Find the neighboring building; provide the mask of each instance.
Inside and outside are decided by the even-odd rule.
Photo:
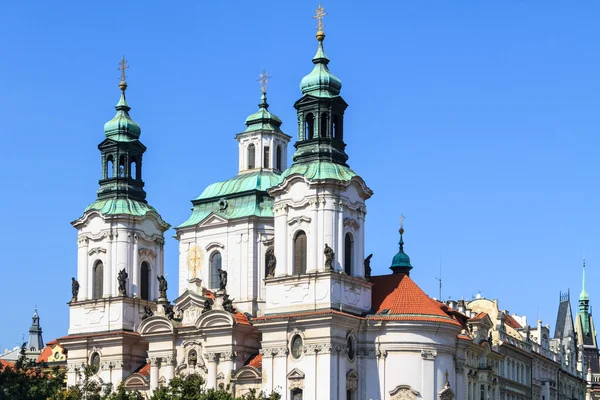
[[[41,353],[45,346],[42,336],[42,329],[40,323],[40,319],[36,306],[32,319],[32,323],[29,329],[29,335],[27,343],[25,345],[25,354],[28,359],[36,360]],[[0,354],[0,360],[3,360],[13,362],[19,359],[21,352],[21,346],[16,346],[11,350],[5,350],[3,354]]]

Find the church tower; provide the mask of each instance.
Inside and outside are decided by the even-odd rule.
[[[34,310],[34,313],[32,317],[32,324],[29,330],[29,335],[26,352],[26,357],[35,359],[41,353],[45,346],[42,336],[42,329],[40,323],[40,318],[36,307]]]
[[[193,208],[190,218],[176,228],[180,251],[179,270],[179,296],[188,290],[202,295],[202,290],[207,289],[214,292],[219,288],[219,270],[223,268],[228,274],[227,293],[233,298],[237,309],[255,316],[263,310],[265,301],[264,279],[269,275],[268,266],[273,250],[274,237],[273,214],[273,200],[266,191],[280,181],[281,172],[287,168],[287,147],[291,137],[281,130],[282,120],[269,110],[266,85],[269,77],[266,71],[261,74],[261,99],[256,112],[247,117],[245,121],[246,129],[235,136],[239,150],[238,174],[229,179],[209,185],[198,198],[192,200]]]
[[[585,377],[590,369],[593,374],[599,372],[598,348],[596,334],[592,316],[590,312],[589,301],[589,296],[586,290],[585,259],[583,265],[582,291],[579,300],[579,310],[576,318],[575,331],[577,335],[578,344],[583,357],[582,362],[583,376]]]
[[[325,38],[322,22],[322,7],[318,11],[317,53],[312,60],[314,66],[312,72],[303,78],[300,85],[302,96],[295,104],[298,116],[298,138],[292,166],[282,173],[281,181],[268,191],[274,199],[275,229],[275,252],[277,263],[274,279],[267,283],[267,312],[279,312],[308,308],[342,308],[346,311],[359,314],[370,309],[370,283],[365,280],[364,260],[365,202],[373,194],[361,177],[349,168],[344,137],[344,113],[348,105],[340,95],[342,83],[328,68],[329,59],[325,53],[323,43]],[[290,285],[303,288],[304,295],[297,293],[300,289],[290,291]],[[327,294],[322,296],[318,293],[322,290]],[[318,285],[314,291],[312,285]]]
[[[58,340],[69,353],[68,384],[75,384],[77,378],[76,369],[86,365],[92,365],[97,374],[106,382],[111,382],[115,385],[145,362],[147,345],[143,344],[134,329],[140,325],[145,306],[155,310],[158,296],[157,275],[163,275],[163,256],[164,232],[170,227],[147,201],[142,178],[143,158],[146,148],[139,139],[141,132],[140,126],[129,116],[130,107],[126,101],[125,58],[121,63],[120,99],[116,107],[116,116],[104,125],[105,139],[98,145],[101,155],[101,176],[96,201],[87,207],[82,216],[71,224],[78,230],[78,257],[77,278],[73,280],[73,297],[70,302],[70,322],[69,335]]]

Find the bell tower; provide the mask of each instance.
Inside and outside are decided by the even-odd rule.
[[[121,64],[120,99],[116,106],[116,115],[104,125],[105,138],[98,147],[101,154],[101,176],[96,200],[86,208],[82,216],[71,223],[78,231],[78,256],[77,277],[72,284],[73,297],[69,303],[70,311],[69,335],[58,340],[69,353],[68,385],[74,385],[77,379],[76,369],[84,365],[93,365],[98,376],[115,386],[125,377],[145,362],[147,345],[142,342],[135,330],[140,323],[145,307],[156,311],[158,295],[157,276],[163,275],[163,255],[164,233],[169,227],[154,208],[147,203],[142,176],[142,160],[146,148],[140,141],[141,128],[129,115],[130,108],[126,99],[127,84],[125,78],[126,61],[123,57]]]

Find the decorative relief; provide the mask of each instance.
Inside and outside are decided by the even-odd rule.
[[[142,258],[147,258],[150,260],[154,260],[156,257],[156,255],[154,251],[150,249],[148,249],[142,248],[144,249],[139,249],[138,253],[141,259]]]
[[[348,391],[352,391],[356,392],[358,388],[358,375],[355,370],[350,370],[346,375],[346,390]]]
[[[290,390],[300,388],[298,389],[303,389],[304,387],[304,383],[305,375],[303,372],[296,368],[295,368],[287,375],[288,383],[288,387]]]
[[[360,296],[360,290],[359,290],[354,286],[350,287],[345,287],[344,297],[345,297],[349,304],[356,305],[359,301],[361,297]]]
[[[412,390],[410,386],[406,385],[400,385],[396,387],[396,388],[389,392],[391,397],[389,398],[392,400],[417,400],[420,396],[419,392]]]
[[[435,360],[435,359],[437,355],[437,351],[433,350],[422,350],[421,353],[422,359],[427,360]]]
[[[358,230],[360,226],[356,220],[352,218],[345,218],[344,221],[344,226],[354,229],[356,231]]]
[[[288,220],[288,225],[290,226],[304,222],[305,223],[310,223],[311,219],[311,218],[304,216],[297,216],[299,217],[295,217]]]
[[[159,365],[159,361],[160,359],[156,357],[150,357],[146,359],[146,362],[150,364],[152,368],[153,367],[158,367]]]
[[[235,359],[236,357],[236,353],[231,351],[227,351],[222,353],[221,354],[221,360],[226,361],[231,361]]]
[[[216,353],[212,352],[210,353],[206,353],[204,354],[204,358],[209,362],[216,362],[219,357],[219,353]]]
[[[101,369],[105,371],[112,369],[113,367],[112,363],[107,361],[103,361],[101,365]]]
[[[176,364],[176,358],[173,356],[166,356],[168,357],[164,358],[165,365],[170,366],[172,366]]]
[[[94,248],[93,248],[88,251],[88,255],[90,255],[90,256],[97,253],[106,253],[106,249],[105,249],[101,247],[96,247]]]
[[[198,317],[202,314],[203,309],[199,307],[194,304],[192,304],[183,311],[183,323],[186,324],[194,323]]]
[[[376,358],[379,358],[377,359],[384,357],[382,358],[387,358],[388,354],[388,351],[386,350],[376,350]]]
[[[375,349],[371,349],[359,348],[357,352],[357,354],[359,358],[368,359],[372,359],[376,358],[376,353]]]

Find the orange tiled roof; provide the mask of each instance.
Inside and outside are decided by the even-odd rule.
[[[249,319],[248,318],[245,314],[240,312],[237,312],[233,314],[234,316],[234,318],[238,324],[246,325],[250,325]]]
[[[477,321],[485,318],[488,314],[484,312],[481,312],[479,313],[470,319],[472,321]]]
[[[44,348],[42,352],[38,357],[36,361],[37,363],[46,362],[48,361],[48,359],[52,354],[52,346],[49,344],[47,344],[45,348]]]
[[[150,369],[151,366],[150,363],[148,363],[143,365],[137,370],[133,372],[136,373],[137,373],[144,376],[149,377]]]
[[[248,366],[254,367],[258,369],[262,368],[262,355],[258,353],[250,357],[246,364]]]
[[[460,335],[459,333],[458,338],[464,340],[472,341],[472,340],[469,336],[461,334]]]
[[[13,362],[5,361],[7,360],[0,359],[0,365],[4,368],[8,367],[11,368],[14,364]]]
[[[514,329],[521,329],[522,327],[513,317],[508,314],[505,313],[505,323]]]
[[[429,321],[434,322],[442,322],[460,326],[459,323],[448,315],[437,302],[432,299],[406,274],[390,274],[392,275],[374,276],[371,278],[374,285],[372,291],[372,307],[377,310],[375,315],[368,315],[367,319],[398,320]],[[387,310],[385,314],[381,314],[383,310]]]

